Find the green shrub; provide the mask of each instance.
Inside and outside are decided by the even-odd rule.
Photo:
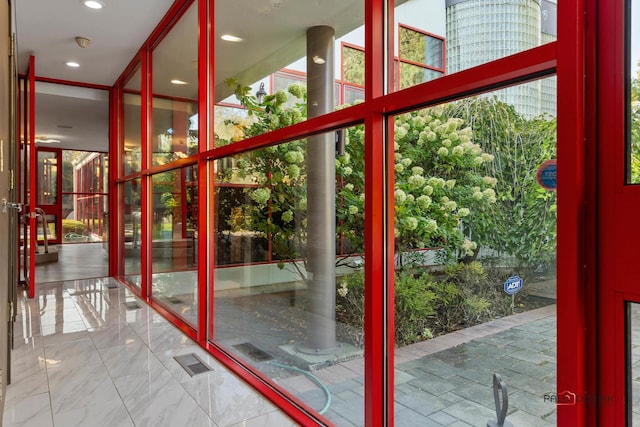
[[[87,226],[82,222],[77,220],[69,219],[62,219],[62,236],[66,235],[68,233],[83,234],[87,231]]]
[[[490,277],[479,262],[453,264],[444,269],[437,279],[428,273],[419,271],[412,273],[404,272],[396,274],[394,289],[394,329],[396,346],[402,346],[494,319],[494,318],[512,314],[512,298],[503,292],[502,287],[510,272],[493,271]],[[336,319],[338,323],[338,338],[362,346],[364,342],[364,274],[360,272],[341,277],[337,281],[336,306]],[[515,301],[522,297],[518,294]]]

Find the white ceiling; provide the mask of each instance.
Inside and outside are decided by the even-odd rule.
[[[101,0],[105,7],[97,11],[86,8],[80,0],[58,0],[51,2],[40,0],[15,0],[14,4],[19,73],[26,73],[29,55],[35,55],[35,76],[111,87],[171,6],[174,0]],[[230,92],[222,80],[233,76],[248,85],[304,56],[306,28],[317,25],[329,25],[335,28],[337,37],[363,24],[364,0],[215,0],[216,68],[214,82],[217,100],[225,98]],[[52,84],[40,84],[36,87],[36,135],[60,140],[58,148],[81,149],[100,151],[108,151],[108,97],[105,91],[91,89],[69,90],[69,85],[57,88]],[[195,80],[196,45],[197,28],[183,21],[176,25],[156,51],[154,74],[154,93],[195,99],[197,85],[180,86],[182,93],[167,81],[172,78]],[[219,35],[229,33],[245,38],[242,43],[220,42]],[[78,35],[92,40],[88,48],[80,48],[74,40]],[[64,64],[68,61],[79,62],[80,68],[70,68]],[[195,20],[195,7],[191,6],[188,20]]]

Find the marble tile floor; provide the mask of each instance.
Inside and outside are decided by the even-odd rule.
[[[35,299],[19,298],[13,350],[11,356],[12,382],[7,388],[3,422],[4,427],[141,426],[157,427],[168,426],[291,426],[295,424],[272,404],[230,372],[171,324],[113,279],[99,278],[49,283],[38,285]],[[213,370],[191,377],[175,360],[173,356],[196,353]],[[124,303],[137,301],[140,308],[129,310]]]
[[[107,247],[101,242],[91,242],[89,243],[82,243],[51,245],[49,250],[54,250],[58,252],[58,261],[56,262],[37,264],[35,268],[35,274],[36,284],[69,280],[89,278],[104,277],[109,275],[108,267],[109,263]]]

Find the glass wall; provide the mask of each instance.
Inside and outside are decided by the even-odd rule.
[[[107,238],[106,219],[105,215],[108,205],[108,193],[107,156],[102,153],[98,153],[79,151],[63,150],[62,155],[62,243],[74,243],[102,241]]]
[[[553,41],[557,38],[557,0],[519,0],[510,2],[477,0],[439,1],[419,0],[400,3],[395,9],[395,48],[394,89],[398,90],[508,56]],[[543,113],[555,114],[555,104],[546,102],[555,96],[555,78],[534,84],[520,86],[500,92],[506,103],[517,105],[529,119]]]
[[[197,272],[196,243],[198,227],[197,208],[197,198],[194,191],[197,187],[196,167],[189,167],[157,174],[152,176],[152,220],[151,224],[152,242],[151,254],[152,260],[152,292],[153,298],[162,302],[195,326],[197,321]]]
[[[161,165],[198,153],[198,113],[197,109],[198,89],[198,9],[196,1],[188,9],[168,34],[152,52],[152,90],[153,94],[152,127],[150,138],[152,166]]]
[[[237,17],[245,23],[242,31],[233,31],[229,22],[238,12],[225,2],[216,1],[215,78],[215,145],[219,146],[303,121],[308,118],[328,113],[339,107],[351,105],[364,99],[364,4],[361,0],[342,2],[332,0],[319,3],[302,3],[272,2],[257,14],[249,13]],[[276,112],[282,109],[289,111],[267,125],[257,123],[261,112]],[[270,19],[273,30],[268,34],[256,29],[262,27],[265,16]],[[226,61],[225,59],[236,55],[242,50],[243,61]],[[278,31],[279,26],[286,27],[288,31]],[[325,22],[332,22],[332,26],[320,25]],[[333,91],[324,91],[329,86],[333,87]],[[262,43],[265,37],[269,39],[269,43]],[[347,46],[355,46],[350,51]]]
[[[124,176],[140,171],[142,166],[142,159],[141,126],[142,114],[141,107],[142,103],[141,88],[141,72],[139,68],[128,81],[123,89],[122,100],[122,117],[120,125],[122,132],[122,137],[121,141],[123,173]]]
[[[121,196],[123,202],[121,206],[122,222],[119,239],[120,243],[120,256],[123,260],[122,269],[122,275],[125,280],[140,289],[141,284],[141,268],[142,224],[141,197],[142,197],[141,178],[126,182],[120,186],[123,194]]]
[[[343,151],[335,157],[335,132],[249,152],[241,156],[216,160],[217,177],[236,184],[215,183],[217,219],[226,230],[217,236],[215,250],[222,262],[215,263],[214,341],[269,377],[337,425],[361,425],[364,420],[364,403],[362,393],[364,361],[364,278],[362,267],[365,261],[363,231],[364,225],[363,164],[364,134],[361,126],[337,133],[345,135]],[[267,256],[278,262],[259,262]],[[223,265],[230,259],[236,262],[234,266]]]
[[[380,112],[384,99],[354,109],[343,106],[365,102],[365,53],[364,2],[331,1],[320,4],[270,3],[255,13],[228,1],[215,3],[214,59],[213,82],[198,81],[198,48],[204,37],[198,30],[198,2],[192,3],[161,40],[148,43],[149,70],[137,70],[124,92],[124,155],[132,157],[118,179],[122,213],[120,236],[124,278],[146,294],[143,298],[171,312],[172,321],[222,351],[225,364],[243,364],[242,376],[292,412],[310,408],[299,420],[318,419],[342,426],[365,425],[365,414],[382,413],[377,406],[394,403],[395,425],[479,424],[494,418],[492,378],[495,372],[514,390],[510,420],[533,425],[554,424],[555,407],[541,397],[555,389],[555,184],[548,180],[555,157],[554,80],[545,79],[418,111],[416,107],[433,104],[427,89],[447,80],[445,76],[546,43],[540,30],[555,32],[553,1],[519,0],[519,8],[500,9],[499,1],[403,2],[395,8],[394,90],[409,89],[393,96],[392,111]],[[198,96],[209,96],[209,83],[214,92],[212,130],[198,134]],[[485,20],[492,36],[481,43],[501,45],[488,56],[474,55],[463,40],[476,40]],[[148,162],[133,153],[140,152],[141,130],[148,129]],[[149,94],[134,91],[141,74],[151,76]],[[151,103],[150,123],[140,124],[143,99]],[[522,42],[510,43],[511,34],[500,29],[517,26]],[[317,127],[304,120],[328,114],[332,117]],[[507,76],[526,80],[529,68]],[[385,138],[384,122],[392,124],[393,137]],[[365,205],[365,193],[373,194],[371,205]],[[538,67],[536,76],[555,71]],[[393,212],[395,223],[383,227]],[[387,49],[378,40],[377,54]]]
[[[473,425],[495,419],[494,373],[507,385],[509,396],[509,421],[515,425],[555,425],[556,349],[555,295],[556,217],[555,173],[556,121],[554,117],[542,116],[530,119],[512,105],[502,101],[499,91],[435,107],[395,116],[394,168],[395,240],[395,294],[396,425],[412,425],[461,421]],[[545,180],[549,166],[553,164],[553,179]]]

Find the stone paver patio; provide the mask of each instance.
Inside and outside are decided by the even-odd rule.
[[[507,384],[509,397],[509,411],[506,419],[516,426],[551,426],[556,424],[555,405],[544,400],[544,394],[555,392],[556,367],[555,356],[556,339],[555,304],[472,327],[412,345],[397,349],[395,353],[395,425],[403,426],[486,426],[488,420],[495,420],[496,416],[492,385],[493,373],[498,373]],[[356,359],[313,372],[331,391],[331,405],[324,415],[338,426],[360,426],[364,424],[363,413],[364,392],[362,359]],[[327,398],[317,385],[301,374],[279,382],[315,409],[320,409],[325,405]]]

